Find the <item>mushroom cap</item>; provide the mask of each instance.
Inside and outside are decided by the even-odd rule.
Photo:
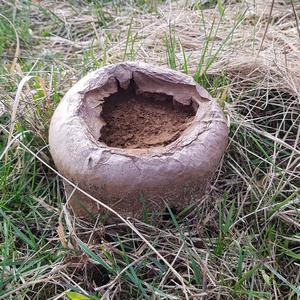
[[[125,216],[141,218],[146,201],[147,211],[162,211],[165,207],[164,200],[171,206],[182,207],[198,199],[203,195],[208,182],[217,167],[227,145],[228,133],[227,123],[223,113],[216,103],[205,89],[198,85],[191,77],[176,71],[137,62],[126,62],[107,66],[90,73],[76,83],[67,93],[58,105],[51,120],[49,135],[50,152],[57,168],[61,174],[97,199],[108,205]],[[158,93],[174,97],[172,102],[184,105],[193,105],[196,113],[191,123],[176,140],[165,146],[142,149],[131,149],[110,147],[99,141],[101,134],[101,130],[105,124],[101,116],[103,104],[109,96],[117,93],[120,88],[127,89],[132,79],[135,83],[138,93]],[[105,210],[88,197],[66,184],[66,191],[71,197],[70,204],[77,215],[101,213]]]

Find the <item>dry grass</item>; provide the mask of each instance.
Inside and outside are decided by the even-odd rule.
[[[299,197],[300,175],[300,39],[297,26],[300,10],[299,2],[276,0],[270,15],[271,1],[226,1],[223,18],[222,7],[215,6],[203,9],[199,1],[153,1],[95,2],[73,1],[56,3],[52,1],[14,2],[2,0],[3,13],[14,25],[21,44],[17,47],[14,29],[0,16],[0,36],[4,36],[0,49],[3,65],[0,70],[0,90],[2,102],[8,112],[1,117],[0,138],[1,157],[7,156],[6,164],[1,159],[0,170],[0,299],[77,299],[69,291],[104,299],[299,299],[300,266],[299,261],[300,238]],[[181,214],[169,213],[169,218],[156,224],[120,218],[120,224],[104,225],[99,217],[89,222],[74,218],[67,208],[60,180],[61,176],[55,172],[47,147],[47,134],[49,119],[59,100],[72,84],[89,71],[107,64],[119,62],[125,59],[150,62],[175,68],[191,74],[210,91],[224,109],[230,128],[229,146],[207,194],[199,203]],[[33,76],[30,81],[24,80],[25,76]]]

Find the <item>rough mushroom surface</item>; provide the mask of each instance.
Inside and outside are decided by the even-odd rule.
[[[165,200],[171,207],[183,207],[203,196],[205,189],[221,158],[227,144],[228,130],[223,113],[205,89],[196,84],[192,78],[179,72],[142,63],[127,62],[105,67],[88,74],[72,87],[59,104],[51,120],[49,135],[50,151],[57,169],[61,174],[88,193],[126,217],[141,217],[146,206],[148,212],[162,212],[165,208]],[[100,205],[66,183],[65,187],[67,194],[71,196],[70,204],[77,215],[107,213]]]

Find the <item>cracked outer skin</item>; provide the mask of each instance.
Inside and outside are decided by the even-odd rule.
[[[59,104],[52,118],[49,133],[49,142],[51,155],[58,170],[61,174],[100,201],[106,204],[125,217],[141,218],[146,204],[148,212],[162,212],[165,208],[165,202],[174,207],[182,208],[202,197],[209,181],[216,169],[227,145],[228,133],[227,122],[221,110],[205,89],[201,87],[190,77],[179,72],[142,63],[127,62],[101,68],[85,76],[70,89]],[[138,92],[161,93],[172,96],[174,103],[178,102],[184,105],[193,105],[196,110],[196,114],[192,122],[178,139],[166,146],[143,149],[126,149],[110,147],[99,141],[100,131],[105,124],[100,115],[105,98],[117,92],[119,87],[127,88],[132,78],[136,84]],[[105,209],[65,182],[65,190],[70,199],[70,204],[76,216],[83,216],[108,213]],[[141,202],[141,193],[145,200]]]

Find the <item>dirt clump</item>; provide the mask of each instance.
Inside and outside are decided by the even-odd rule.
[[[118,94],[111,96],[105,102],[101,116],[107,124],[101,130],[100,141],[111,147],[138,149],[139,148],[149,148],[153,147],[164,146],[176,140],[187,127],[192,120],[195,113],[193,107],[179,104],[174,105],[172,97],[166,95],[156,94],[145,94],[140,95],[124,94],[126,95]]]

